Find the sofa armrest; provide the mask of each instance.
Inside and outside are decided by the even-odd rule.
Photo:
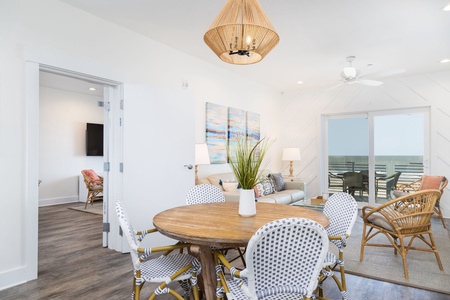
[[[285,178],[285,189],[295,189],[302,190],[304,193],[303,201],[307,199],[306,193],[307,194],[306,188],[306,184],[304,181],[297,179],[289,178]]]
[[[305,184],[303,181],[294,179],[285,179],[285,189],[289,190],[290,189],[294,189],[305,190]]]

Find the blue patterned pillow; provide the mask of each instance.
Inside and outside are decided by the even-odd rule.
[[[281,173],[270,173],[268,176],[273,186],[274,190],[278,192],[281,191],[285,190],[285,183],[283,177]]]
[[[272,185],[271,181],[267,178],[263,179],[262,179],[260,183],[262,184],[263,191],[263,195],[265,196],[271,194],[273,194],[275,192]]]

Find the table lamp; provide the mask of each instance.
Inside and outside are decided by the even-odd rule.
[[[195,181],[197,185],[198,179],[198,165],[201,164],[210,164],[210,159],[208,149],[208,147],[206,143],[201,143],[203,144],[195,144]]]
[[[301,157],[299,148],[284,148],[282,158],[283,161],[288,161],[290,162],[290,166],[289,171],[290,172],[289,177],[294,177],[293,172],[293,161],[297,161],[301,160]]]

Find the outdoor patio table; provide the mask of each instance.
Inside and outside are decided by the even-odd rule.
[[[202,267],[202,273],[205,295],[207,300],[215,300],[216,279],[214,261],[210,246],[228,247],[233,248],[246,246],[252,235],[264,224],[277,219],[295,217],[308,218],[313,220],[325,227],[329,225],[329,219],[321,212],[302,207],[269,203],[256,203],[257,214],[252,217],[241,217],[238,213],[239,202],[221,202],[219,203],[212,203],[181,206],[166,210],[156,215],[153,220],[153,224],[162,234],[180,241],[191,243],[191,252],[199,257]]]

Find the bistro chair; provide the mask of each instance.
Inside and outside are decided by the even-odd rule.
[[[192,294],[195,300],[199,300],[199,295],[197,283],[197,277],[200,273],[201,268],[197,259],[187,253],[175,252],[170,251],[191,246],[188,244],[178,244],[174,245],[149,248],[142,248],[138,245],[146,235],[157,232],[156,228],[140,231],[134,231],[131,225],[127,214],[121,202],[117,200],[116,205],[116,211],[119,223],[130,247],[130,252],[134,269],[132,299],[139,300],[141,290],[145,282],[161,283],[153,292],[149,300],[155,299],[158,295],[170,294],[177,299],[182,300]],[[179,281],[185,293],[184,298],[177,292],[167,285],[173,281]],[[150,254],[154,252],[163,252],[162,255],[156,258],[150,258]]]
[[[330,242],[336,246],[339,251],[339,258],[331,252],[328,252],[324,265],[325,270],[321,276],[319,286],[320,287],[324,280],[329,277],[332,276],[342,294],[342,299],[348,299],[345,276],[344,263],[344,251],[346,247],[348,238],[349,238],[357,216],[358,210],[358,206],[354,197],[346,193],[341,192],[333,194],[326,202],[323,211],[323,212],[329,219],[330,223],[326,229]],[[333,272],[337,267],[340,274],[340,281]],[[323,292],[321,288],[319,290],[320,296],[323,296]]]
[[[83,174],[84,182],[88,191],[86,200],[85,209],[87,208],[87,204],[90,203],[93,205],[93,202],[97,200],[103,200],[103,177],[96,174],[96,172],[90,169],[86,169],[81,171],[82,176]]]
[[[424,190],[418,192],[410,193],[406,195],[387,202],[377,207],[367,206],[362,208],[362,217],[364,221],[360,254],[360,261],[363,261],[364,251],[366,246],[389,247],[394,249],[394,254],[398,253],[402,256],[405,278],[409,279],[406,256],[412,250],[416,250],[434,253],[440,269],[443,272],[443,268],[434,239],[431,226],[431,218],[433,214],[433,209],[437,200],[441,194],[438,190]],[[383,234],[387,239],[389,243],[382,243],[372,242],[370,241],[379,234]],[[420,247],[412,242],[417,239],[423,241],[426,247]],[[405,238],[410,238],[408,244],[405,246]]]
[[[445,188],[448,183],[448,179],[443,176],[435,176],[423,175],[420,179],[407,184],[403,184],[398,186],[396,190],[392,193],[397,197],[403,196],[408,193],[422,190],[427,189],[438,189],[441,193],[440,197],[437,200],[434,208],[434,212],[438,215],[442,223],[444,228],[446,228],[445,220],[444,220],[440,206],[440,198],[441,198]]]
[[[208,203],[221,202],[225,202],[225,198],[221,190],[215,186],[210,184],[200,184],[192,187],[188,192],[186,196],[186,202],[188,205],[197,204]],[[239,258],[240,258],[245,268],[245,260],[244,256],[245,250],[243,251],[239,248],[235,248],[239,254],[238,256],[230,260],[231,262]],[[219,248],[226,253],[228,249]],[[212,247],[215,249],[220,249],[216,247]]]
[[[233,267],[219,251],[214,252],[215,260],[225,268],[229,269],[232,276],[226,279],[219,264],[217,272],[227,294],[227,299],[265,299],[269,300],[278,299],[282,300],[293,299],[313,299],[313,294],[318,284],[319,275],[323,266],[323,262],[327,254],[329,242],[325,229],[318,223],[312,220],[303,218],[286,218],[269,222],[256,231],[248,243],[246,255],[247,266],[244,270],[240,271]]]
[[[225,198],[221,190],[214,185],[208,184],[200,184],[194,186],[190,189],[186,195],[186,202],[188,205],[197,204],[207,203],[220,202],[225,202]]]

